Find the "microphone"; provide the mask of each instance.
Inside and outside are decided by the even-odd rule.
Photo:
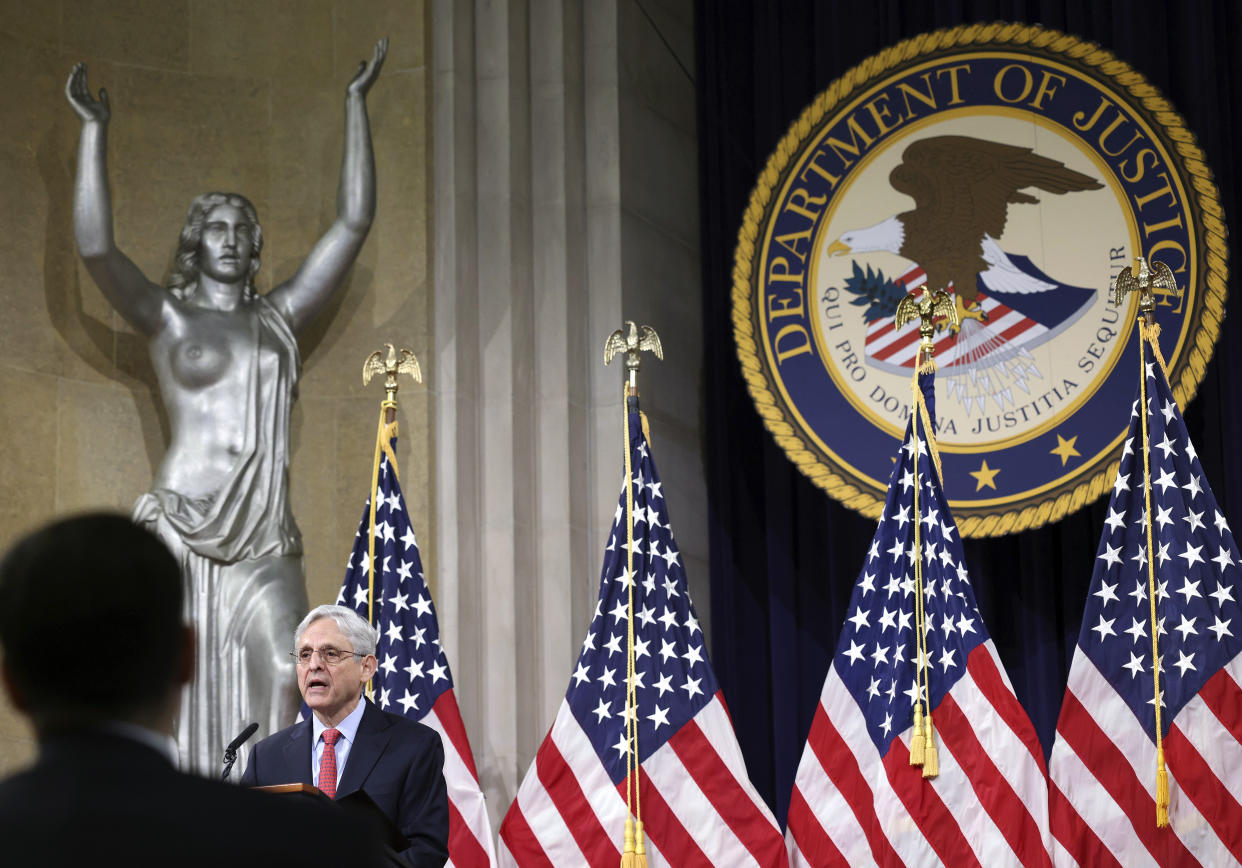
[[[236,760],[237,749],[251,737],[258,730],[259,726],[257,722],[252,722],[226,747],[223,760],[224,766],[221,778],[222,782],[227,779]]]
[[[225,753],[228,755],[235,754],[237,749],[251,737],[257,731],[259,726],[257,722],[251,722],[227,747]]]

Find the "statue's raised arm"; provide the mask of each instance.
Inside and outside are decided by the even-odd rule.
[[[388,40],[384,38],[377,42],[370,62],[360,62],[359,70],[347,87],[345,106],[345,135],[336,220],[314,247],[293,277],[270,292],[267,298],[282,314],[296,333],[313,319],[339,287],[363,244],[375,214],[376,192],[374,159],[365,97],[378,76],[386,56]]]
[[[87,81],[85,64],[79,63],[74,68],[66,84],[66,96],[82,123],[74,198],[74,230],[78,251],[89,273],[111,303],[135,328],[150,336],[160,328],[162,309],[168,293],[147,279],[133,262],[116,247],[113,236],[112,212],[106,165],[107,128],[110,117],[110,105],[106,91],[101,88],[98,100],[92,96]]]

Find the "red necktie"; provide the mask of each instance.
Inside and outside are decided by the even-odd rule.
[[[336,793],[338,771],[334,744],[340,738],[340,733],[336,728],[326,730],[321,734],[325,745],[319,767],[318,788],[331,799],[335,799]]]

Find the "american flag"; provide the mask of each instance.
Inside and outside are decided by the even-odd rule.
[[[1146,364],[1153,548],[1147,545],[1141,418],[1137,399],[1101,539],[1050,762],[1053,830],[1057,865],[1236,865],[1242,862],[1242,806],[1238,805],[1242,765],[1242,661],[1242,616],[1238,594],[1242,560],[1224,515],[1218,509],[1163,373],[1158,365]],[[1169,827],[1157,828],[1155,706],[1148,561],[1154,557],[1163,744],[1170,780]]]
[[[467,735],[454,694],[452,677],[440,640],[439,627],[412,525],[390,457],[395,454],[396,440],[393,435],[382,457],[374,492],[376,508],[375,551],[374,625],[381,631],[376,654],[380,665],[372,681],[373,699],[385,711],[398,712],[438,731],[445,751],[444,773],[449,797],[449,865],[466,868],[496,864],[489,820]],[[337,602],[351,607],[368,618],[370,504],[367,500]]]
[[[837,651],[827,676],[798,769],[790,805],[787,836],[791,864],[818,866],[854,865],[912,866],[1049,865],[1046,775],[1042,752],[1031,722],[1017,700],[978,611],[957,532],[929,452],[926,428],[920,423],[917,438],[909,423],[888,488],[885,508],[854,589]],[[914,701],[922,694],[916,675],[914,543],[915,522],[920,525],[929,696],[939,756],[939,775],[924,779],[921,768],[910,764]],[[923,393],[934,418],[932,376],[921,375]],[[914,505],[915,484],[919,490],[917,514]]]
[[[500,828],[501,865],[616,868],[620,863],[627,807],[625,796],[627,748],[624,730],[626,685],[627,589],[633,583],[637,695],[638,754],[641,765],[641,807],[650,866],[770,866],[786,864],[782,838],[773,816],[751,784],[707,654],[670,524],[661,484],[636,412],[629,416],[634,514],[633,575],[628,572],[625,482],[605,553],[598,602],[563,702]]]

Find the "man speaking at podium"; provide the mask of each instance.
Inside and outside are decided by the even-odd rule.
[[[61,520],[19,541],[0,564],[0,675],[15,707],[32,722],[40,745],[35,766],[0,782],[0,864],[46,868],[82,865],[301,868],[310,865],[372,866],[389,864],[368,831],[333,806],[255,792],[176,771],[172,734],[183,686],[193,677],[194,631],[183,622],[182,577],[176,560],[157,538],[120,515],[92,514]]]
[[[398,714],[386,713],[361,695],[364,687],[376,670],[377,631],[363,618],[347,607],[327,604],[310,611],[295,631],[294,652],[299,688],[312,716],[259,742],[253,750],[241,783],[252,786],[302,782],[312,784],[332,798],[342,798],[361,790],[383,811],[409,843],[400,855],[415,868],[439,868],[447,862],[449,819],[447,791],[443,773],[444,753],[438,732]]]

